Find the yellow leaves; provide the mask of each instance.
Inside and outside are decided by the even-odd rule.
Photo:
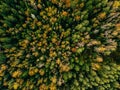
[[[30,41],[26,39],[24,40],[20,42],[19,41],[19,45],[23,47],[24,48],[26,48],[28,46],[29,42]]]
[[[3,71],[7,69],[7,66],[4,64],[1,65],[1,70]]]
[[[33,5],[35,4],[35,0],[30,0],[30,4]]]
[[[96,17],[92,19],[94,29],[96,27],[97,27],[100,22],[99,21],[98,19],[100,19],[102,19],[104,17],[104,13],[103,16],[101,12],[98,16],[98,18],[97,20],[97,18]]]
[[[90,40],[92,41],[88,43],[88,46],[99,45],[101,44],[101,42],[96,40]]]
[[[47,34],[45,32],[43,35],[44,40],[45,39],[47,38]]]
[[[38,84],[42,84],[43,82],[43,78],[42,78],[38,80],[37,83]]]
[[[38,3],[41,3],[41,0],[38,0]]]
[[[98,63],[101,62],[99,63],[103,62],[103,58],[99,56],[96,58],[96,60]]]
[[[44,56],[40,56],[42,57],[39,58],[41,61],[44,60]]]
[[[27,53],[26,58],[30,58],[30,56],[32,55],[28,54]]]
[[[35,75],[35,72],[33,70],[29,70],[29,75],[31,76]]]
[[[57,41],[57,39],[56,38],[52,38],[52,43],[56,43]]]
[[[43,82],[46,83],[47,82],[47,78],[44,78]]]
[[[35,68],[34,71],[36,73],[39,71],[38,68]]]
[[[101,46],[101,47],[96,48],[96,51],[102,53],[106,50],[106,48]]]
[[[67,16],[68,14],[68,12],[64,11],[62,12],[62,16]]]
[[[19,68],[23,67],[23,64],[18,64],[17,67]],[[16,65],[15,63],[14,67]]]
[[[76,17],[75,15],[75,20],[78,21],[82,18],[81,17],[77,15]]]
[[[50,51],[49,55],[50,57],[54,57],[57,56],[57,53],[54,51],[55,52],[51,51]]]
[[[81,9],[82,8],[84,7],[84,2],[83,2],[79,5]]]
[[[5,49],[4,53],[5,51],[6,53],[9,52],[13,52],[11,51],[10,51],[12,48],[9,50],[10,49]],[[9,55],[8,55],[6,56],[11,56]]]
[[[23,42],[26,44],[30,43],[29,42],[29,40],[25,39]]]
[[[67,64],[65,65],[61,63],[60,66],[60,72],[67,72],[71,69],[70,68]]]
[[[52,13],[50,12],[46,14],[50,17],[51,15],[52,17]]]
[[[41,26],[42,24],[39,20],[37,23],[37,26]]]
[[[49,90],[47,85],[43,84],[42,83],[39,87],[39,90]]]
[[[31,83],[28,79],[26,82],[26,86],[29,86]]]
[[[7,23],[6,25],[4,22],[3,27],[7,27]]]
[[[46,72],[42,69],[41,70],[40,68],[39,73],[42,77],[45,73]]]
[[[40,9],[43,7],[41,6],[43,5],[39,4],[36,6]]]
[[[54,75],[51,79],[52,83],[55,83],[53,84],[57,83],[57,77],[55,76]]]
[[[26,28],[27,24],[25,22],[22,26],[25,28]]]
[[[59,57],[56,61],[56,64],[60,65],[61,61]]]
[[[48,32],[52,30],[52,28],[50,26],[48,29]]]
[[[5,75],[4,74],[3,70],[0,70],[0,75],[1,77]]]
[[[103,19],[106,18],[106,12],[103,12],[99,14],[98,17],[99,19]]]
[[[24,89],[24,90],[28,89],[29,86],[29,90],[33,90],[34,86],[34,83],[28,79],[26,82],[26,85],[24,85],[28,88]]]
[[[35,29],[35,24],[33,23],[30,24],[31,29]]]
[[[57,80],[57,85],[60,86],[61,86],[64,82],[61,77],[60,77],[58,81]]]
[[[19,84],[15,82],[13,85],[14,90],[17,90],[19,86]]]
[[[100,64],[96,63],[92,63],[91,66],[92,64],[92,68],[93,70],[97,70],[101,69],[101,68]]]
[[[47,25],[43,25],[43,29],[48,30],[46,29],[50,28],[49,24],[45,24]],[[47,32],[48,31],[44,32],[47,33]]]
[[[112,34],[113,36],[117,36],[118,35],[118,31],[113,31]]]
[[[52,7],[45,8],[46,11],[49,12],[47,11],[52,11]]]
[[[32,90],[34,86],[34,84],[32,84],[29,86],[30,90]]]
[[[116,26],[116,28],[120,28],[120,23],[117,23]]]
[[[65,32],[62,32],[60,36],[60,38],[61,40],[64,36]]]
[[[113,8],[118,8],[120,5],[120,1],[114,1]]]
[[[50,23],[54,24],[57,20],[57,18],[53,17],[50,18]]]
[[[18,57],[22,56],[23,55],[23,51],[19,51],[16,55]]]
[[[3,87],[4,85],[6,87],[8,84],[8,82],[4,81],[3,83]]]
[[[32,19],[28,17],[27,16],[26,20],[29,21]]]
[[[22,72],[21,70],[16,70],[18,71],[14,71],[12,74],[12,77],[16,78],[19,77],[21,77],[19,76],[23,73]]]
[[[50,52],[49,55],[51,57],[53,57],[54,56],[52,52]]]
[[[58,2],[58,0],[51,0],[51,1],[53,4],[57,4]]]
[[[32,56],[33,54],[36,58],[39,54],[39,52],[33,52]]]
[[[38,42],[37,45],[37,46],[41,47],[39,46],[42,46],[42,42]]]
[[[94,22],[93,27],[97,27],[99,25],[95,23]]]
[[[120,23],[117,23],[115,26],[117,31],[120,31]]]
[[[65,4],[67,8],[69,8],[71,4],[71,0],[62,0]]]
[[[72,48],[71,51],[75,53],[77,50],[76,48]]]
[[[29,10],[26,10],[25,13],[26,16],[29,16]]]
[[[38,71],[38,68],[32,68],[30,69],[28,74],[31,76],[36,75],[34,74],[38,73],[39,69]]]
[[[47,82],[47,78],[40,78],[37,82],[38,85],[41,84],[39,88],[42,88],[43,86],[42,87],[43,83],[46,83]],[[45,87],[49,88],[46,86],[45,86]],[[40,90],[41,90],[42,89],[40,89]],[[48,90],[48,89],[47,88],[47,90]]]
[[[65,45],[61,45],[61,48],[65,48]]]
[[[8,67],[4,64],[0,65],[0,76],[4,76],[4,72],[7,68]]]
[[[57,90],[56,85],[57,84],[51,83],[49,87],[50,90]]]
[[[40,14],[40,16],[44,16],[45,12],[46,11],[41,11]]]
[[[56,14],[57,12],[57,8],[53,7],[50,6],[50,7],[45,8],[45,9],[47,16],[51,17],[52,16]]]
[[[91,44],[96,45],[101,44],[100,41],[94,40],[93,41],[92,39]]]
[[[21,84],[25,81],[22,79],[16,79],[16,82],[20,84],[18,85],[23,85]]]

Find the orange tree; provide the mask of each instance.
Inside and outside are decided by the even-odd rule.
[[[120,89],[120,66],[118,61],[120,56],[119,52],[120,46],[119,48],[120,42],[119,43],[120,35],[120,0],[0,0],[0,89],[19,90],[115,90]]]

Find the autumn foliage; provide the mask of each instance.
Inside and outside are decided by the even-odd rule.
[[[0,0],[0,90],[119,90],[120,88],[120,53],[120,0]]]

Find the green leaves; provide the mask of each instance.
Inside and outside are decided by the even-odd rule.
[[[68,77],[67,73],[64,73],[63,75],[63,79],[64,79],[66,83],[68,79]]]
[[[0,53],[0,64],[4,63],[6,60],[6,56],[5,55]]]
[[[5,37],[4,38],[0,38],[0,42],[8,43],[11,42],[11,38]]]
[[[78,24],[75,28],[75,29],[79,30],[84,26],[82,24]]]
[[[81,61],[80,59],[79,64],[81,67],[84,63],[84,61],[82,60]]]
[[[80,48],[78,48],[77,51],[78,54],[82,53],[84,51],[84,47]]]
[[[72,72],[68,72],[68,78],[71,79],[73,77]]]
[[[0,35],[3,35],[5,32],[5,30],[0,29]]]
[[[17,20],[14,16],[10,15],[6,17],[3,18],[7,21],[12,22],[16,22]]]
[[[79,86],[79,82],[77,80],[73,80],[75,81],[73,82],[75,86]]]
[[[76,65],[75,64],[75,69],[77,72],[80,71],[80,66]]]

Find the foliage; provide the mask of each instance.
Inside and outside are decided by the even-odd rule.
[[[19,90],[81,90],[116,90],[120,89],[120,65],[118,59],[120,56],[119,50],[120,48],[120,0],[1,0],[0,3],[0,89]]]

